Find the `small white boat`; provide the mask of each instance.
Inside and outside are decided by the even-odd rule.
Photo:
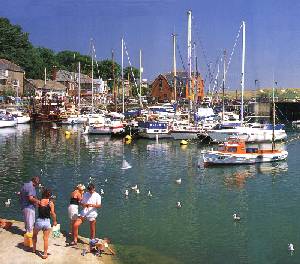
[[[169,132],[168,122],[150,121],[143,121],[138,123],[138,132],[140,137],[145,138],[151,139],[162,138],[172,138],[171,134]]]
[[[204,165],[217,165],[240,164],[251,164],[268,162],[281,161],[286,159],[289,153],[285,150],[267,149],[260,149],[257,147],[246,147],[245,141],[237,138],[231,138],[226,143],[220,144],[218,150],[213,150],[207,151],[202,153],[203,157]]]
[[[11,115],[17,120],[17,124],[22,124],[29,123],[30,121],[30,117],[29,115],[24,113],[20,111],[15,111],[11,112]]]
[[[87,116],[83,115],[70,115],[69,117],[61,122],[63,124],[73,125],[78,124],[82,124],[86,122],[87,122],[88,118]]]
[[[17,120],[12,117],[13,116],[5,115],[0,115],[0,128],[11,127],[13,127],[17,125]]]
[[[171,137],[172,137],[176,140],[183,140],[192,139],[196,139],[198,138],[198,134],[202,131],[201,130],[200,128],[188,125],[189,126],[180,126],[176,128],[174,128],[170,131]]]

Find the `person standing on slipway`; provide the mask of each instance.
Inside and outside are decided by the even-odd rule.
[[[30,182],[24,184],[21,189],[20,194],[20,199],[21,207],[24,219],[25,227],[26,232],[30,233],[34,232],[33,231],[35,220],[35,209],[36,205],[38,205],[40,201],[37,199],[36,195],[36,191],[35,187],[39,185],[40,179],[38,176],[34,176]]]

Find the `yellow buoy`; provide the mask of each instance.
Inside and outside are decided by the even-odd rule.
[[[125,141],[131,141],[132,140],[132,136],[128,135],[125,136]]]
[[[189,142],[185,140],[181,140],[180,145],[187,145],[188,143]]]

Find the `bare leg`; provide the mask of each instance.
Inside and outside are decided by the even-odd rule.
[[[36,251],[37,237],[37,233],[38,235],[39,229],[38,231],[35,227],[33,230],[33,238],[32,236],[33,247],[32,252],[35,253]]]
[[[73,240],[76,244],[78,239],[78,234],[79,226],[83,223],[84,219],[85,218],[80,218],[82,217],[78,218],[79,219],[75,220],[73,227]]]
[[[45,259],[49,256],[47,254],[48,248],[48,242],[50,231],[50,229],[43,231],[44,247],[44,256],[43,254],[42,258]]]
[[[90,221],[90,239],[94,239],[95,238],[96,228],[96,220],[92,221]]]

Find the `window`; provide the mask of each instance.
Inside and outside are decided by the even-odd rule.
[[[227,150],[229,152],[237,152],[237,147],[228,147]]]
[[[163,84],[162,79],[159,79],[159,89],[162,90],[163,88]]]

